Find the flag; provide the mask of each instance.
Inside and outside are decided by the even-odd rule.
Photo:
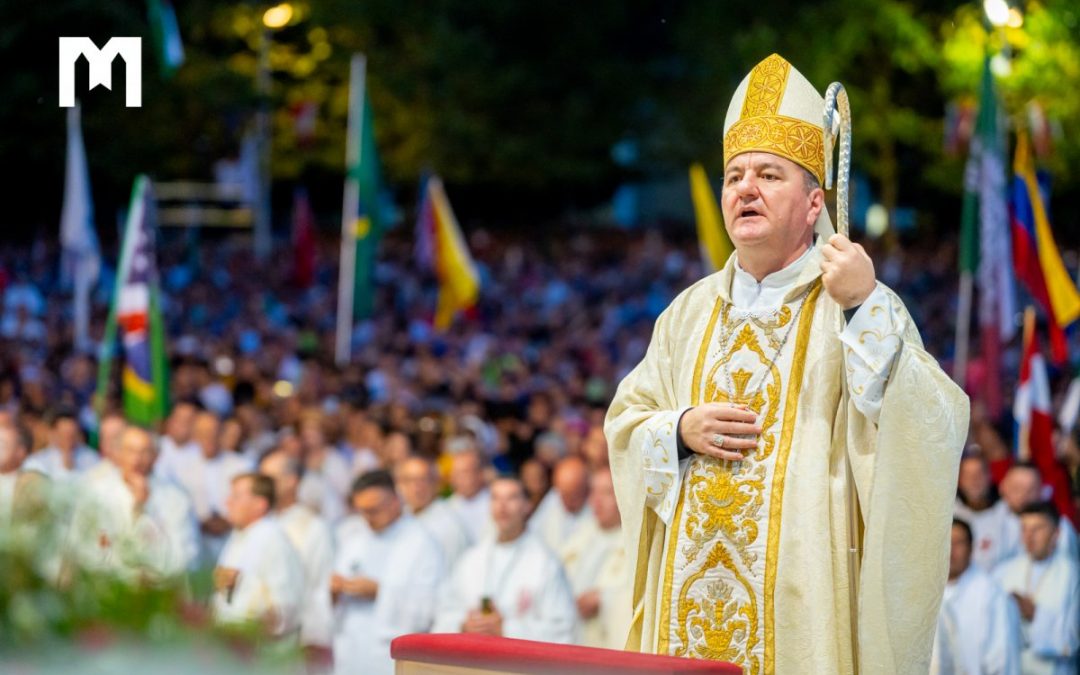
[[[436,330],[445,330],[450,327],[456,313],[474,308],[479,296],[479,275],[440,179],[433,175],[425,183],[417,224],[417,251],[421,265],[434,272],[438,285],[438,298],[434,324]]]
[[[131,423],[151,427],[165,418],[168,410],[167,365],[164,338],[164,327],[160,309],[153,212],[154,205],[150,180],[141,174],[135,181],[126,222],[113,300],[100,359],[98,386],[98,402],[103,402],[107,394],[115,341],[119,332],[122,349],[121,385],[124,415]]]
[[[1046,206],[1043,197],[1026,133],[1021,133],[1018,137],[1014,160],[1014,177],[1010,194],[1010,213],[1014,263],[1017,277],[1048,316],[1052,363],[1063,366],[1068,360],[1066,335],[1064,329],[1080,317],[1080,294],[1065,267],[1053,237]]]
[[[160,70],[163,77],[167,79],[173,75],[185,59],[185,55],[174,8],[169,0],[148,0],[148,15],[153,38],[158,55]]]
[[[965,172],[965,191],[962,211],[960,257],[961,275],[974,279],[979,291],[978,317],[981,331],[982,353],[987,372],[986,401],[990,414],[996,418],[1003,406],[1000,375],[1001,345],[1015,334],[1014,318],[1016,313],[1008,211],[1006,202],[1005,143],[998,117],[998,102],[994,88],[993,78],[987,58],[984,63],[978,115]],[[959,351],[968,349],[966,345],[957,345]],[[967,317],[959,316],[961,324],[966,323]]]
[[[374,272],[377,251],[383,231],[389,224],[388,211],[381,178],[380,164],[373,129],[373,117],[369,99],[366,94],[366,61],[363,55],[355,54],[351,63],[346,158],[346,176],[343,202],[341,260],[339,279],[336,358],[339,365],[348,362],[353,318],[369,318],[374,308]]]
[[[717,203],[703,166],[699,163],[694,163],[689,169],[691,193],[695,213],[701,256],[706,270],[714,272],[722,268],[733,251],[733,247],[727,235]]]
[[[293,283],[302,288],[308,288],[314,283],[316,260],[316,247],[315,222],[307,190],[298,186],[294,192],[292,244],[293,242],[294,260],[292,273]]]
[[[1023,353],[1017,391],[1014,400],[1013,414],[1016,428],[1016,449],[1018,458],[1022,461],[1029,461],[1039,469],[1044,485],[1050,486],[1053,491],[1052,499],[1062,515],[1068,517],[1073,524],[1077,522],[1075,508],[1072,501],[1069,477],[1064,468],[1057,459],[1053,441],[1053,425],[1050,383],[1045,361],[1042,356],[1036,331],[1034,308],[1028,307],[1024,317]]]
[[[99,278],[101,261],[99,246],[93,220],[93,207],[85,149],[81,131],[80,108],[78,104],[67,110],[67,143],[65,181],[61,218],[60,235],[62,248],[61,275],[65,283],[74,283],[74,344],[78,349],[89,344],[90,296]]]

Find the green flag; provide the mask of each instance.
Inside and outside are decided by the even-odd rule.
[[[168,370],[163,319],[161,315],[156,258],[153,198],[150,180],[141,174],[136,179],[129,208],[113,300],[106,327],[99,367],[98,390],[99,413],[108,395],[110,374],[118,333],[123,347],[123,362],[121,372],[121,386],[124,414],[129,422],[150,428],[165,418],[168,412]]]
[[[336,359],[339,364],[345,364],[350,356],[350,342],[354,318],[369,318],[374,310],[374,272],[379,244],[388,221],[378,154],[373,129],[373,116],[366,90],[366,61],[363,55],[355,54],[351,63],[346,158],[346,174],[343,203],[341,259],[339,281],[336,352]]]

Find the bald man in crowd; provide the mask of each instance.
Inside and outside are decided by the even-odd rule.
[[[134,426],[126,426],[112,455],[115,471],[98,473],[82,482],[76,501],[71,530],[78,558],[88,567],[109,572],[130,580],[174,577],[192,569],[198,554],[198,537],[191,502],[182,490],[169,482],[153,478],[152,473],[157,451],[154,437],[147,430]]]
[[[119,452],[123,433],[127,426],[124,416],[117,412],[105,413],[100,422],[98,429],[98,447],[101,460],[97,464],[87,471],[86,479],[90,481],[98,480],[99,475],[105,473],[113,473],[117,471],[117,465],[116,458]]]
[[[589,490],[589,505],[594,517],[579,527],[573,536],[558,549],[574,594],[581,626],[580,643],[587,646],[620,649],[624,647],[630,619],[629,571],[621,534],[621,523],[610,470],[606,467],[600,467],[591,476]]]
[[[530,520],[529,527],[553,550],[557,551],[579,530],[595,526],[593,513],[588,501],[589,493],[589,478],[587,465],[580,457],[570,456],[559,461],[555,466],[552,483],[552,489],[538,507],[536,512]]]
[[[413,455],[398,462],[394,469],[394,479],[397,490],[409,512],[423,525],[442,547],[448,566],[452,566],[468,546],[469,536],[459,514],[445,501],[438,498],[439,482],[438,470],[434,462],[424,457]]]

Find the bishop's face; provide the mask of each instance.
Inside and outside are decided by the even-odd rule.
[[[770,251],[773,256],[785,257],[806,246],[811,239],[814,224],[823,205],[823,193],[820,188],[807,189],[806,172],[797,164],[785,158],[765,152],[747,152],[731,158],[726,167],[721,202],[726,229],[737,250],[754,249]]]

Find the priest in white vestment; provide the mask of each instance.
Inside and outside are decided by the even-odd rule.
[[[960,465],[957,499],[953,514],[968,524],[973,532],[972,562],[988,573],[999,563],[1015,555],[1019,549],[1019,525],[1017,516],[1012,512],[1007,501],[997,496],[992,483],[988,464],[985,458],[976,451],[962,457]]]
[[[161,479],[169,480],[179,483],[178,474],[178,467],[192,455],[198,454],[199,448],[192,440],[193,425],[199,410],[191,401],[177,401],[172,407],[166,420],[164,432],[159,442],[159,455],[155,465],[155,476]]]
[[[103,474],[116,474],[118,470],[116,459],[120,449],[123,433],[127,426],[126,419],[120,414],[116,412],[106,414],[102,417],[98,426],[98,448],[101,460],[85,473],[84,481],[96,481],[101,479]],[[156,472],[156,459],[155,461],[155,474]]]
[[[315,660],[321,659],[323,649],[327,658],[331,649],[333,634],[333,614],[329,587],[334,555],[331,529],[326,520],[308,506],[298,502],[297,493],[301,478],[302,468],[299,462],[281,451],[273,451],[260,462],[260,471],[275,481],[275,512],[278,520],[299,556],[304,570],[304,597],[300,620],[300,643]]]
[[[155,442],[150,433],[140,427],[128,426],[122,433],[119,445],[111,454],[114,470],[107,472],[96,471],[87,475],[79,487],[72,518],[71,541],[80,562],[89,568],[111,573],[132,582],[176,577],[193,569],[199,550],[198,530],[190,500],[181,489],[169,482],[154,478],[152,472],[156,454]]]
[[[548,642],[571,643],[575,641],[577,629],[577,609],[563,566],[555,554],[537,537],[526,529],[528,502],[523,485],[515,478],[499,478],[490,485],[492,513],[496,534],[469,549],[458,561],[439,593],[437,614],[433,632],[456,632],[484,634]]]
[[[485,460],[480,450],[474,447],[459,450],[452,455],[449,481],[453,492],[448,501],[449,505],[455,509],[467,531],[470,545],[475,544],[493,531],[491,520],[490,493],[484,479]]]
[[[578,643],[588,646],[615,649],[623,649],[630,618],[630,579],[621,531],[621,524],[610,470],[605,466],[596,469],[590,479],[589,502],[594,518],[576,531],[559,549],[559,555],[564,565],[576,602],[581,628]]]
[[[49,445],[31,454],[24,462],[23,469],[40,472],[55,482],[71,481],[97,464],[100,458],[96,452],[84,444],[78,422],[74,415],[62,411],[52,421]]]
[[[1020,515],[1026,507],[1049,498],[1052,494],[1052,487],[1046,484],[1038,467],[1029,462],[1015,462],[1007,471],[1001,483],[1002,500],[1008,505],[1008,511],[1004,518],[1004,530],[1007,543],[1002,561],[1007,560],[1022,552]],[[1054,549],[1056,555],[1067,555],[1077,558],[1080,553],[1075,527],[1067,517],[1061,517],[1058,528],[1058,537]]]
[[[736,250],[722,269],[682,292],[658,318],[645,359],[621,382],[604,425],[632,571],[634,617],[627,645],[629,649],[729,661],[751,673],[926,673],[947,572],[949,533],[959,459],[968,429],[969,400],[923,348],[918,331],[899,296],[876,280],[872,261],[861,246],[834,232],[824,202],[823,96],[785,59],[774,54],[758,64],[736,90],[725,121],[722,206],[726,228]]]
[[[335,603],[334,663],[337,675],[392,675],[394,667],[390,654],[390,642],[400,635],[430,631],[434,615],[434,600],[437,588],[447,573],[441,547],[413,517],[403,513],[402,503],[394,489],[393,477],[387,471],[379,470],[360,475],[353,487],[353,503],[357,511],[368,523],[368,532],[356,531],[350,540],[339,542],[330,587]]]
[[[355,476],[350,465],[336,448],[326,443],[320,416],[311,416],[301,422],[299,436],[303,454],[303,463],[305,468],[304,481],[300,493],[302,502],[306,502],[320,513],[329,523],[337,523],[346,513],[346,500]]]
[[[1024,508],[1021,514],[1021,533],[1024,549],[1022,553],[1003,563],[996,569],[994,575],[1004,590],[1012,595],[1020,612],[1022,645],[1021,670],[1025,675],[1055,675],[1076,674],[1078,664],[1077,651],[1080,646],[1080,573],[1077,562],[1071,555],[1055,555],[1054,549],[1058,544],[1060,515],[1051,502],[1040,502]]]
[[[975,675],[1008,675],[1020,672],[1020,643],[1019,614],[1012,599],[993,578],[973,561],[973,534],[969,524],[955,518],[951,534],[951,545],[949,577],[941,610],[947,625],[951,624],[950,649],[955,667],[953,672]],[[930,672],[938,674],[949,671],[943,666],[936,670],[932,667]]]
[[[224,625],[252,627],[273,637],[290,641],[297,637],[304,600],[304,570],[302,562],[273,511],[275,494],[273,480],[263,474],[247,473],[233,478],[227,502],[227,513],[232,529],[213,574],[215,592],[212,599],[212,608],[216,622]]]
[[[230,529],[226,514],[226,501],[230,493],[232,480],[237,476],[252,470],[252,465],[246,457],[237,453],[222,451],[220,444],[221,423],[213,413],[203,412],[197,415],[193,423],[192,440],[196,451],[177,456],[174,468],[176,481],[188,494],[192,501],[202,534],[202,548],[201,555],[204,563],[211,564],[219,557]]]
[[[449,569],[469,546],[469,536],[459,513],[444,500],[438,498],[439,482],[438,467],[429,458],[413,455],[398,462],[393,471],[396,488],[406,507],[441,545]]]
[[[541,501],[536,511],[529,520],[529,529],[536,534],[553,550],[557,551],[581,529],[595,529],[595,518],[589,503],[589,479],[588,468],[583,459],[577,456],[571,456],[558,461],[553,472],[552,488],[547,497]]]

